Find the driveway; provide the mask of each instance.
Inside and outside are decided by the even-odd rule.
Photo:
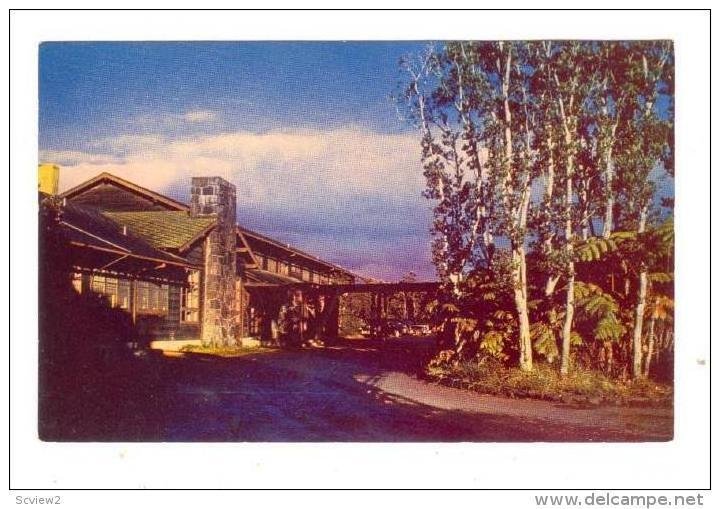
[[[672,409],[607,407],[579,408],[552,402],[502,398],[436,385],[419,379],[412,374],[427,352],[427,342],[416,339],[376,342],[365,340],[347,341],[334,348],[297,351],[262,351],[235,358],[191,356],[159,360],[161,383],[141,415],[135,414],[143,424],[139,427],[130,424],[125,429],[137,429],[133,439],[171,441],[381,441],[385,442],[452,441],[661,441],[672,439],[673,421]]]

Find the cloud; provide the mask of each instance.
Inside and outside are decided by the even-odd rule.
[[[185,121],[193,123],[205,123],[213,121],[217,119],[217,113],[212,111],[206,110],[199,110],[195,111],[186,112],[182,117]]]
[[[163,191],[170,185],[181,185],[195,175],[217,174],[235,183],[241,195],[252,203],[264,203],[268,198],[293,200],[315,197],[332,201],[340,197],[387,196],[402,199],[419,196],[424,184],[419,162],[419,149],[416,137],[411,134],[385,134],[354,128],[325,131],[275,131],[266,133],[238,132],[174,139],[158,135],[126,135],[96,140],[90,143],[86,151],[41,151],[40,156],[43,161],[57,162],[63,166],[61,186],[70,187],[102,171],[110,171],[122,177],[135,177],[139,183]]]
[[[237,186],[239,220],[248,226],[289,239],[302,248],[317,252],[311,243],[321,243],[332,246],[330,253],[323,249],[323,254],[338,262],[343,258],[387,278],[387,270],[379,270],[383,257],[400,255],[390,249],[397,241],[413,245],[427,245],[430,220],[427,201],[420,196],[425,184],[419,160],[419,143],[415,133],[387,134],[356,127],[338,129],[318,130],[276,130],[263,133],[237,131],[197,136],[171,136],[167,134],[125,135],[99,139],[88,143],[86,151],[41,151],[40,158],[45,162],[56,162],[62,166],[60,183],[61,189],[67,189],[105,171],[182,200],[187,200],[191,176],[219,175]],[[426,252],[421,253],[423,260],[412,260],[413,254],[404,251],[400,261],[393,259],[393,265],[417,265],[420,272],[427,272],[429,260]],[[207,118],[200,112],[193,112],[197,119]],[[352,246],[351,253],[343,252],[343,246]],[[303,233],[307,236],[313,242],[303,242]]]
[[[62,151],[40,151],[40,163],[50,162],[65,167],[74,167],[82,164],[103,165],[122,164],[122,159],[109,154],[93,154],[81,151],[73,150],[66,150]]]

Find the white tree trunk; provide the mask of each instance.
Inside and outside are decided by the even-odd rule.
[[[555,175],[554,154],[553,156],[554,144],[549,133],[546,139],[546,145],[548,152],[548,162],[546,176],[545,201],[545,219],[547,223],[545,226],[549,231],[552,221],[552,200],[554,191]],[[546,297],[550,297],[554,292],[560,276],[550,274],[547,279],[544,292]],[[549,233],[543,242],[544,255],[549,256],[553,250],[552,243],[552,237]],[[547,131],[550,132],[549,126]]]
[[[571,272],[568,278],[568,287],[566,293],[566,301],[565,305],[566,311],[563,327],[561,370],[561,375],[567,375],[569,371],[570,361],[570,354],[572,327],[574,312],[575,297],[574,296],[574,285],[575,281],[574,268],[574,263],[571,262],[569,269]]]
[[[574,271],[573,222],[572,212],[573,204],[573,190],[574,156],[572,144],[573,140],[569,119],[566,113],[563,100],[559,97],[559,105],[565,140],[565,150],[569,151],[566,157],[566,167],[565,180],[566,184],[565,195],[565,247],[567,259],[567,267],[568,283],[566,291],[565,316],[562,335],[561,375],[565,375],[569,372],[571,334],[574,315],[574,284],[575,276]],[[571,93],[570,104],[573,104],[573,97]]]
[[[651,363],[655,348],[655,318],[651,317],[648,324],[648,340],[646,357],[645,358],[644,375],[646,378],[649,377]]]
[[[606,196],[603,226],[603,232],[602,234],[604,238],[609,238],[613,230],[614,220],[614,208],[615,202],[613,186],[614,170],[612,155],[615,132],[617,127],[617,123],[615,123],[611,130],[611,140],[609,143],[604,155],[604,175]]]
[[[532,370],[533,365],[532,344],[531,345],[529,316],[527,304],[527,285],[526,274],[525,251],[524,246],[515,246],[512,251],[514,294],[518,324],[518,329],[520,353],[520,358],[519,362],[521,370],[528,371]]]
[[[514,167],[514,159],[512,132],[512,120],[509,96],[509,90],[512,60],[512,47],[508,44],[502,80],[504,127],[504,168],[505,172],[503,184],[504,204],[512,214],[514,220],[513,229],[524,230],[527,219],[527,209],[529,205],[529,192],[526,192],[519,206],[512,207],[510,199],[514,191],[512,182]],[[526,257],[524,242],[524,238],[519,241],[513,241],[511,249],[512,267],[511,277],[513,282],[516,313],[518,320],[518,338],[520,354],[519,364],[521,369],[527,371],[532,370],[532,346],[530,336],[529,315],[527,301]],[[499,43],[501,51],[505,50],[504,43]]]
[[[566,292],[565,313],[562,336],[561,374],[565,375],[569,372],[572,325],[574,314],[574,284],[575,280],[572,242],[573,238],[573,227],[571,214],[572,200],[572,177],[568,176],[566,182],[566,221],[565,232],[566,250],[568,258],[568,280]],[[572,156],[568,156],[568,172],[570,172],[573,165]]]
[[[615,139],[615,135],[618,125],[620,115],[616,113],[617,117],[614,123],[610,129],[606,147],[602,155],[603,159],[605,194],[605,207],[603,223],[603,230],[602,234],[604,238],[609,238],[613,230],[614,222],[614,211],[615,199],[613,187],[614,173],[613,150]],[[603,108],[603,114],[606,118],[608,114],[607,100]]]
[[[643,266],[639,275],[639,279],[638,296],[635,314],[635,321],[633,333],[633,378],[637,379],[642,377],[642,336],[644,315],[646,303],[648,283],[648,277],[647,268]],[[644,233],[646,224],[647,208],[645,207],[641,210],[638,228],[638,233]]]

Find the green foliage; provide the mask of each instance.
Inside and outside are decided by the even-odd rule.
[[[655,283],[671,283],[674,279],[674,275],[670,273],[658,272],[648,273],[648,280]]]
[[[494,330],[490,330],[482,336],[479,345],[479,349],[481,353],[503,361],[507,360],[509,356],[504,352],[507,339],[505,335],[498,331]]]
[[[619,317],[620,306],[616,300],[599,286],[591,283],[575,282],[576,304],[576,317],[578,324],[578,329],[586,331],[594,339],[601,342],[610,341],[619,341],[625,333],[626,329]]]
[[[601,402],[609,402],[620,404],[642,401],[654,404],[672,405],[672,387],[643,381],[629,383],[613,380],[605,375],[596,371],[574,368],[563,378],[555,368],[547,365],[539,365],[529,372],[514,368],[509,368],[495,359],[486,358],[458,361],[450,351],[437,355],[428,366],[427,373],[430,378],[447,385],[464,388],[487,394],[561,401],[591,402],[597,404]]]
[[[555,330],[545,322],[536,322],[531,325],[530,333],[533,343],[533,347],[535,352],[543,356],[549,363],[553,363],[559,354],[557,343],[557,338]]]
[[[633,232],[613,232],[608,239],[601,237],[592,237],[575,245],[575,254],[580,261],[587,262],[593,262],[602,260],[607,254],[617,252],[621,244],[627,241],[636,239],[637,235]]]
[[[626,329],[615,314],[608,314],[601,317],[597,322],[593,332],[595,339],[599,341],[619,341],[626,331]]]
[[[256,348],[239,346],[223,346],[201,345],[185,345],[179,350],[183,353],[196,353],[221,357],[237,357],[260,352],[263,350]]]
[[[402,85],[397,104],[421,133],[421,159],[427,186],[424,195],[434,203],[432,256],[445,291],[434,310],[438,323],[445,323],[456,354],[455,362],[472,362],[476,357],[509,363],[521,358],[528,368],[527,338],[518,318],[529,315],[531,348],[541,361],[555,363],[563,333],[570,328],[571,360],[623,377],[632,359],[632,335],[642,273],[648,280],[646,318],[672,321],[674,233],[672,217],[659,223],[659,205],[672,207],[672,200],[657,200],[658,169],[673,175],[673,119],[660,110],[672,111],[674,86],[672,45],[666,41],[508,41],[504,42],[449,42],[400,63],[409,80]],[[477,320],[472,328],[451,320],[455,317]],[[576,293],[572,309],[569,300],[571,288]],[[602,223],[603,236],[594,230]]]

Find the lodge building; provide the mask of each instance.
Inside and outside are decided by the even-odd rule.
[[[72,285],[78,293],[90,292],[104,296],[108,306],[126,311],[136,326],[148,339],[201,339],[205,342],[230,339],[236,341],[251,337],[272,339],[272,322],[280,306],[286,301],[288,289],[297,286],[310,290],[357,283],[359,278],[348,270],[237,224],[235,186],[219,177],[192,177],[189,203],[180,202],[108,173],[103,173],[58,195],[57,190],[59,168],[54,165],[39,165],[40,210],[53,204],[58,210],[58,227],[63,246],[61,254],[72,268]],[[326,319],[334,322],[337,330],[338,307],[335,301],[326,310]]]

